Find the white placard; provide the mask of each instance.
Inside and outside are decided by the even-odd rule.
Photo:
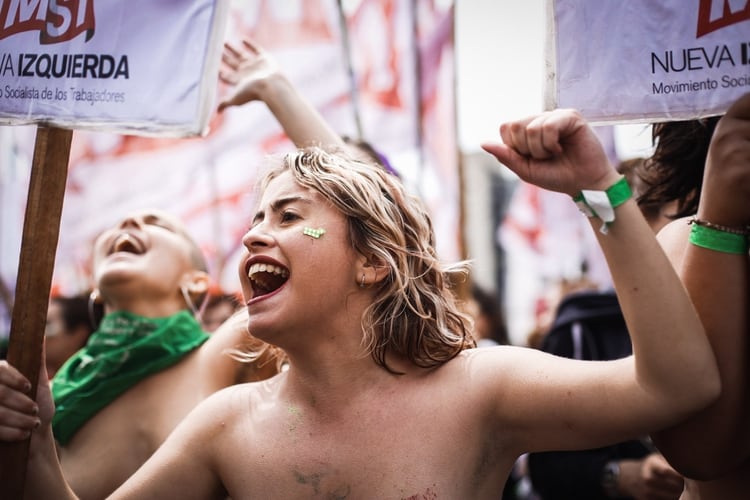
[[[723,113],[732,102],[750,90],[750,0],[626,0],[548,0],[547,72],[545,98],[545,109],[576,107],[592,123],[648,122],[695,118]]]
[[[189,136],[204,133],[214,104],[218,69],[228,9],[226,0],[2,0],[0,10],[0,124],[45,123],[67,128],[82,128],[141,135]]]

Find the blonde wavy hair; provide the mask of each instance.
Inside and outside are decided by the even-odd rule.
[[[455,296],[450,289],[449,274],[468,273],[468,262],[462,262],[442,267],[435,249],[435,238],[430,216],[421,201],[407,192],[399,179],[378,165],[354,156],[342,149],[308,147],[290,153],[272,162],[260,185],[263,191],[274,178],[287,171],[292,173],[297,183],[318,192],[346,216],[351,246],[374,264],[389,269],[387,277],[376,284],[375,300],[366,310],[362,317],[363,344],[376,363],[392,373],[396,373],[386,362],[387,353],[403,357],[420,367],[431,368],[439,366],[475,344],[469,328],[471,319],[460,310]]]

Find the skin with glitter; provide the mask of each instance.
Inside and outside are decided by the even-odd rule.
[[[304,227],[303,232],[303,234],[312,237],[316,239],[319,239],[326,231],[322,228],[318,228],[316,229],[308,227]]]

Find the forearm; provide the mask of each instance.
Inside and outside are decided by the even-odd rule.
[[[322,145],[344,145],[343,140],[327,123],[320,114],[308,101],[304,99],[283,74],[277,74],[272,77],[272,81],[265,82],[261,90],[261,98],[265,103],[292,142],[298,147],[303,147],[317,144]]]
[[[77,497],[68,485],[64,478],[57,454],[56,446],[50,426],[46,426],[36,431],[31,441],[27,466],[24,498],[31,500],[51,498],[62,500],[67,499],[75,500]]]
[[[718,123],[712,137],[707,156],[697,217],[702,223],[691,228],[700,247],[684,238],[685,252],[678,269],[702,320],[718,363],[722,382],[722,394],[716,402],[680,425],[658,433],[654,437],[658,446],[675,467],[691,477],[706,479],[730,476],[750,454],[750,430],[746,424],[750,417],[748,391],[749,362],[748,343],[748,257],[746,229],[750,223],[750,209],[747,202],[750,190],[750,92],[733,103]]]
[[[664,424],[672,423],[676,417],[684,416],[710,402],[718,392],[718,375],[715,361],[698,316],[680,280],[632,199],[616,209],[616,220],[610,225],[608,234],[599,233],[601,221],[596,218],[590,219],[602,249],[607,259],[618,296],[630,332],[635,358],[636,378],[647,396],[664,407]]]
[[[702,321],[718,363],[722,385],[722,394],[715,403],[678,425],[657,433],[653,437],[658,447],[671,463],[685,475],[697,478],[712,478],[739,464],[748,454],[748,433],[747,420],[749,416],[747,399],[748,383],[748,256],[714,251],[686,243],[687,247],[679,271]],[[722,220],[716,213],[710,215],[704,211],[699,216],[708,220]]]

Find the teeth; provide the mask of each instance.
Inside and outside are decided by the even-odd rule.
[[[115,252],[125,251],[135,253],[140,253],[142,249],[140,248],[140,244],[133,238],[129,234],[125,233],[117,237],[112,247],[112,251]]]
[[[131,239],[129,235],[127,234],[123,234],[117,238],[115,245],[114,244],[115,248],[119,248],[124,245],[127,244],[131,244]]]
[[[251,265],[248,271],[248,277],[253,280],[255,280],[254,275],[258,273],[264,272],[271,273],[278,275],[284,278],[288,277],[288,271],[283,268],[279,266],[274,265],[265,263],[256,263]]]

